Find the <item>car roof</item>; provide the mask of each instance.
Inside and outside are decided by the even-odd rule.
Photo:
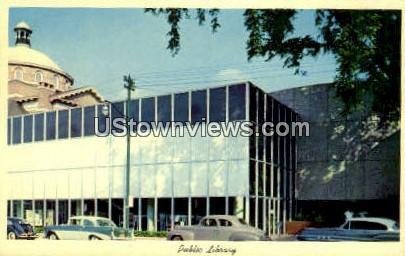
[[[204,217],[205,218],[212,218],[219,219],[217,218],[225,219],[236,220],[240,219],[236,216],[232,215],[209,215]]]
[[[377,217],[353,217],[348,220],[350,221],[363,221],[374,222],[382,224],[390,227],[394,225],[397,222],[395,221],[387,218]]]
[[[24,220],[22,218],[14,217],[7,217],[8,220]]]
[[[74,216],[69,219],[86,219],[97,220],[101,219],[106,220],[111,220],[109,219],[104,217],[90,216]]]

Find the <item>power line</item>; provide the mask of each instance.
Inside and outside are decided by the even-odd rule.
[[[217,79],[213,78],[211,79],[207,79],[191,80],[180,82],[157,83],[144,85],[138,85],[136,89],[143,90],[147,90],[152,91],[161,90],[163,86],[169,86],[168,89],[173,90],[177,89],[180,90],[184,90],[197,89],[204,86],[206,88],[208,83],[214,83],[218,86],[218,83],[222,83],[241,82],[240,80],[234,78],[224,79]],[[295,76],[294,74],[281,74],[283,75],[267,74],[269,75],[256,76],[252,76],[248,79],[252,81],[259,79],[277,77],[277,78]],[[333,70],[321,70],[319,71],[311,72],[306,78],[314,78],[322,74],[335,71]],[[118,91],[114,89],[109,90],[103,90],[103,93],[108,95],[115,96],[123,95],[123,91]]]
[[[217,79],[213,78],[215,79],[205,80],[199,80],[201,79],[195,80],[187,80],[186,78],[184,82],[183,79],[179,79],[175,82],[159,83],[154,83],[144,84],[138,87],[140,88],[150,86],[159,86],[176,85],[180,85],[201,82],[222,82],[233,81],[238,80],[234,78],[224,79]],[[293,74],[287,74],[283,75],[283,74],[279,75],[269,74],[270,75],[252,76],[248,77],[246,80],[260,79],[267,78],[277,77],[281,77],[296,76]],[[312,72],[308,75],[308,77],[313,75],[314,74],[321,74],[335,71],[333,70],[327,69],[329,70],[324,70]]]
[[[216,70],[226,68],[234,67],[239,68],[243,68],[241,67],[246,66],[249,68],[262,67],[266,68],[278,67],[282,67],[280,64],[276,63],[268,63],[270,62],[262,63],[264,62],[256,63],[238,63],[232,62],[234,63],[224,63],[217,65],[213,65],[197,66],[192,68],[182,69],[178,69],[174,70],[170,69],[163,70],[151,72],[136,72],[138,78],[139,77],[143,77],[153,75],[160,75],[166,73],[190,73],[199,72],[203,70],[210,70],[214,69]],[[303,64],[299,66],[301,67],[308,67],[312,66],[319,65],[318,63],[314,64]],[[330,62],[326,63],[325,63],[321,66],[329,65],[333,65],[336,63]]]
[[[137,74],[137,80],[148,79],[167,79],[171,76],[175,76],[190,77],[201,76],[201,73],[212,73],[216,72],[220,73],[222,71],[234,71],[232,70],[248,73],[264,71],[277,72],[287,72],[287,69],[279,69],[280,67],[263,66],[243,68],[241,67],[233,68],[229,67],[224,67],[215,69],[213,68],[204,70],[200,69],[196,70],[194,69],[188,72],[181,72],[177,70],[173,70],[168,74],[166,76],[164,72],[161,73],[157,72],[153,75],[141,75]],[[304,65],[299,68],[304,69],[319,67],[325,67],[325,65],[317,64]],[[272,71],[276,69],[278,71]]]
[[[167,71],[146,72],[136,73],[136,79],[137,81],[157,79],[158,80],[163,80],[167,81],[170,80],[174,80],[178,81],[178,76],[182,76],[182,80],[193,78],[196,76],[200,77],[203,70],[202,68],[199,69],[193,68],[184,70],[188,71],[183,73],[181,69],[178,69]],[[272,63],[268,64],[269,63],[258,63],[254,64],[249,64],[249,67],[245,69],[241,69],[240,64],[237,70],[242,72],[249,73],[254,73],[258,72],[259,73],[265,69],[269,69],[273,66]],[[232,69],[228,66],[224,66],[224,64],[219,65],[215,65],[220,68],[212,68],[216,66],[209,65],[211,66],[206,66],[205,70],[210,70],[213,72],[217,71],[218,72],[228,69]],[[313,64],[304,64],[300,66],[301,68],[318,67],[324,67],[328,64],[332,64],[333,63],[322,64],[317,63]],[[113,78],[105,80],[100,81],[96,84],[106,83],[121,79],[121,77],[116,77],[118,78]],[[285,70],[271,71],[272,73],[277,72],[281,73],[286,72]],[[170,76],[164,76],[162,75],[168,71],[169,75]],[[280,66],[274,63],[279,69]],[[235,62],[233,65],[237,65]],[[152,75],[146,75],[150,73]],[[207,73],[206,71],[202,73]],[[175,75],[176,77],[172,77]]]

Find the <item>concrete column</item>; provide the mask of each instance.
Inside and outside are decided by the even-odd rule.
[[[47,204],[46,200],[43,200],[43,218],[42,225],[45,226],[46,224],[46,216],[47,208]]]
[[[82,197],[80,202],[81,208],[80,206],[81,210],[80,213],[81,211],[81,216],[85,215],[84,214],[84,200]]]
[[[157,231],[158,229],[158,200],[155,196],[154,201],[154,231]]]
[[[35,200],[32,200],[32,206],[33,218],[32,222],[33,220],[33,225],[35,225],[35,221],[36,211],[35,204]]]
[[[96,197],[95,201],[94,206],[95,204],[94,210],[95,208],[94,212],[94,216],[96,216],[97,218],[98,214],[98,201]]]
[[[236,216],[243,219],[244,209],[244,198],[241,196],[237,196],[239,197],[235,197],[234,204],[234,212]]]
[[[208,197],[210,196],[206,197],[206,214],[207,216],[210,215],[210,197]]]
[[[142,200],[139,196],[138,201],[138,231],[141,231],[142,229]]]
[[[110,196],[108,199],[108,218],[111,219],[112,219],[112,200]]]
[[[55,221],[56,225],[59,225],[59,201],[57,198],[55,201]]]
[[[244,208],[245,216],[245,221],[246,223],[250,223],[250,200],[249,195],[246,195],[245,198],[245,210]]]
[[[188,226],[191,226],[191,222],[192,210],[192,201],[190,196],[188,199]]]
[[[68,202],[68,219],[70,219],[71,215],[71,200],[69,197]]]
[[[147,229],[148,231],[152,231],[155,230],[155,226],[154,215],[155,209],[154,199],[147,199]]]
[[[171,200],[171,220],[170,229],[171,231],[174,227],[174,218],[175,202],[174,197],[172,197]]]
[[[14,215],[13,204],[14,204],[13,200],[10,200],[10,216],[12,217],[16,217]]]

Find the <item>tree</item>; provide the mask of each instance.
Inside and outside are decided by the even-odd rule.
[[[294,29],[293,20],[299,11],[295,10],[262,9],[246,9],[243,14],[245,27],[249,33],[246,43],[247,58],[262,57],[269,61],[277,56],[284,59],[284,67],[294,68],[296,74],[306,74],[300,67],[301,62],[304,57],[313,57],[330,52],[335,55],[338,67],[334,83],[336,87],[337,96],[344,102],[343,114],[348,114],[355,110],[363,108],[365,104],[364,98],[369,98],[371,110],[382,118],[381,123],[391,118],[398,119],[400,108],[400,45],[401,11],[359,10],[317,10],[314,24],[319,30],[319,34],[316,38],[310,35],[294,36]],[[170,26],[168,48],[174,56],[180,51],[180,41],[179,24],[182,19],[191,17],[189,9],[161,9],[146,9],[144,10],[157,16],[163,15],[167,17],[167,21]],[[200,25],[204,24],[208,15],[213,33],[221,27],[218,20],[219,9],[195,9],[196,17]]]

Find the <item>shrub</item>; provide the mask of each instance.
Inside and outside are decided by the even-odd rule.
[[[167,231],[134,231],[134,236],[137,237],[166,237],[167,235]]]

